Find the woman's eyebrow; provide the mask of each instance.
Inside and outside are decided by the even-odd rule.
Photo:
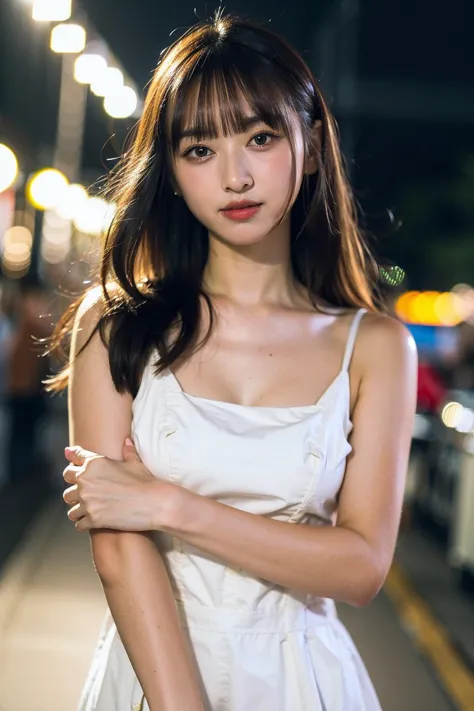
[[[207,140],[213,137],[210,132],[202,129],[202,128],[195,127],[186,129],[180,132],[179,136],[179,140],[189,137],[195,138],[197,140]],[[257,124],[264,123],[261,117],[255,115],[253,116],[245,117],[242,121],[242,127],[244,132],[248,131],[251,127]]]

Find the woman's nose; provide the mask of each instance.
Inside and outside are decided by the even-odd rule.
[[[242,152],[238,151],[227,155],[222,158],[223,163],[222,168],[222,186],[225,191],[230,191],[239,193],[244,192],[254,186],[254,181],[250,171],[249,166]]]

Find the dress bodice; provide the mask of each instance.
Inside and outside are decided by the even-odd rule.
[[[133,403],[133,436],[140,457],[152,474],[229,505],[256,515],[265,516],[295,524],[333,525],[339,491],[343,481],[346,459],[351,449],[348,439],[352,428],[349,414],[350,394],[348,370],[357,331],[364,310],[360,309],[353,317],[340,372],[314,405],[293,407],[271,407],[245,406],[193,396],[184,392],[174,374],[169,369],[159,376],[154,376],[152,358],[145,369],[140,389]],[[220,607],[225,602],[228,568],[223,562],[172,536],[159,533],[157,541],[164,555],[174,582],[178,599],[193,598],[201,604]],[[252,596],[246,586],[247,601],[256,608],[273,587],[256,579]],[[241,583],[246,577],[241,570]]]

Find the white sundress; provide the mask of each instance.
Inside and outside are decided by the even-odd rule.
[[[332,526],[350,447],[347,439],[352,427],[349,415],[349,366],[358,327],[365,310],[360,308],[353,318],[340,372],[315,405],[292,407],[245,406],[192,396],[184,392],[170,370],[155,378],[150,360],[133,406],[133,436],[139,455],[151,473],[248,512],[297,525]],[[334,601],[290,590],[251,575],[169,534],[156,533],[156,541],[169,572],[182,625],[191,641],[199,671],[207,711],[382,711],[371,680],[347,630],[338,619]],[[150,711],[140,686],[109,612],[92,661],[78,711]]]

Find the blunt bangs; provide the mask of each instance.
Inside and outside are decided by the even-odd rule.
[[[292,144],[295,127],[295,122],[299,120],[304,133],[305,123],[308,128],[314,119],[310,98],[297,91],[268,60],[257,52],[250,56],[247,48],[244,52],[235,44],[223,49],[211,50],[207,48],[197,57],[195,63],[177,74],[170,91],[170,98],[167,108],[167,134],[172,153],[176,153],[184,132],[195,140],[210,140],[222,135],[226,137],[249,131],[249,117],[264,123],[273,129],[284,133]]]

